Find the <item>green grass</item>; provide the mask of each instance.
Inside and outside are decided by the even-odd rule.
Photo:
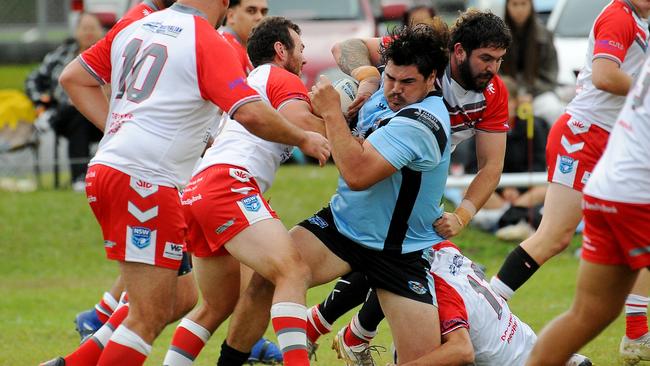
[[[15,89],[19,90],[24,91],[24,83],[26,78],[32,70],[39,66],[36,64],[29,64],[25,65],[2,65],[0,68],[0,89]]]
[[[74,350],[79,340],[71,322],[76,313],[92,306],[112,283],[117,271],[115,263],[105,260],[100,231],[83,195],[70,192],[49,190],[23,194],[0,192],[0,279],[0,365],[33,365],[58,355]],[[550,261],[520,290],[511,302],[511,307],[518,316],[538,331],[544,324],[567,308],[573,298],[577,261],[570,250]],[[291,226],[316,211],[325,204],[335,188],[336,170],[331,165],[323,169],[309,167],[282,167],[273,188],[267,196],[287,226]],[[468,230],[456,241],[471,258],[486,265],[491,276],[497,269],[514,244],[498,241],[493,236],[474,230]],[[600,365],[617,365],[617,347],[624,330],[621,318],[582,351]],[[224,324],[215,334],[198,359],[195,365],[214,365],[226,328]],[[169,326],[154,345],[154,350],[146,365],[160,365],[174,328]],[[318,353],[318,365],[339,365],[329,347],[333,335],[326,335],[320,340],[321,348]],[[331,287],[327,285],[309,291],[308,297],[309,305],[320,302]],[[390,343],[390,332],[383,322],[376,343],[388,347]],[[335,324],[334,329],[338,329],[350,320],[350,314]],[[389,360],[389,355],[383,354],[379,364],[384,366]],[[274,338],[272,332],[266,332],[269,337]]]

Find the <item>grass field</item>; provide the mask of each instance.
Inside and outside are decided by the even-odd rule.
[[[72,322],[76,313],[92,306],[110,285],[117,273],[115,264],[104,259],[100,230],[86,203],[85,196],[67,191],[40,191],[24,194],[0,192],[0,249],[3,254],[0,260],[0,366],[35,365],[39,362],[72,351],[79,341]],[[549,262],[517,294],[511,302],[514,312],[536,330],[569,306],[573,296],[577,261],[570,250]],[[288,166],[281,169],[274,187],[267,196],[288,227],[310,215],[325,204],[334,190],[337,173],[332,165],[322,169],[311,166]],[[490,275],[496,271],[514,244],[499,241],[492,236],[472,229],[455,240],[469,257],[486,265]],[[623,320],[619,320],[582,351],[600,365],[616,365],[618,343],[623,332]],[[215,334],[197,361],[196,365],[213,365],[218,355],[218,349],[225,335],[225,324]],[[147,365],[160,365],[174,328],[169,326],[155,344]],[[333,337],[329,335],[321,338],[317,365],[339,365],[329,347]],[[310,290],[308,297],[309,306],[319,301],[328,293],[330,285]],[[376,343],[389,347],[390,333],[384,321]],[[337,330],[350,319],[350,314],[335,324]],[[391,357],[384,353],[378,364],[385,365]],[[269,331],[268,337],[275,338]]]

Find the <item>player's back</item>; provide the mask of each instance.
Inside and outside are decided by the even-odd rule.
[[[470,338],[474,347],[476,365],[524,365],[536,339],[535,332],[511,312],[505,300],[491,291],[488,282],[484,280],[484,274],[450,242],[444,242],[434,246],[432,266],[439,308],[442,334],[447,333],[459,327],[469,327]]]
[[[110,54],[112,87],[111,104],[104,137],[100,144],[99,150],[92,162],[105,164],[153,183],[169,186],[179,186],[185,183],[197,158],[205,145],[208,124],[217,113],[217,108],[203,97],[199,84],[200,70],[197,65],[197,52],[201,46],[196,38],[216,36],[216,31],[206,31],[207,24],[198,24],[202,15],[196,10],[176,4],[172,8],[154,13],[143,19],[128,25],[117,34],[112,42]]]

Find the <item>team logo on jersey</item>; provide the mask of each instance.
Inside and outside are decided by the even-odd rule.
[[[582,175],[581,182],[582,184],[586,184],[591,175],[591,172],[584,172],[583,177]]]
[[[151,244],[151,229],[144,227],[130,227],[131,233],[131,241],[133,245],[140,249],[143,249],[147,247]]]
[[[575,159],[572,158],[568,156],[558,156],[560,157],[560,161],[559,168],[560,172],[564,174],[567,174],[572,172],[574,168]]]
[[[492,82],[490,82],[486,88],[489,93],[491,94],[495,94],[495,90],[494,83]]]
[[[239,77],[228,83],[230,90],[232,90],[238,87],[246,88],[246,81],[244,77]]]
[[[215,233],[217,234],[221,234],[224,232],[235,223],[235,218],[233,218],[231,219],[216,229],[215,228]]]
[[[261,208],[261,201],[258,195],[256,194],[251,196],[243,198],[243,199],[239,201],[242,203],[244,207],[247,211],[256,212]]]
[[[408,281],[408,285],[411,290],[417,294],[421,295],[425,295],[423,294],[427,293],[427,288],[420,283],[416,281]]]
[[[317,215],[314,215],[308,219],[308,222],[321,228],[326,228],[328,225],[327,221],[326,221]]]
[[[170,242],[166,242],[163,254],[163,257],[173,260],[181,260],[183,256],[183,245],[181,244],[174,243]]]
[[[455,276],[459,271],[463,264],[464,259],[463,255],[455,254],[449,266],[450,273]]]
[[[107,248],[112,248],[117,244],[114,241],[106,240],[104,240],[104,247]]]

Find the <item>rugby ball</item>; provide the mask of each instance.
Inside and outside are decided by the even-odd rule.
[[[349,78],[343,78],[336,81],[333,85],[334,89],[338,92],[340,97],[341,109],[343,112],[347,112],[348,109],[354,100],[356,96],[358,88],[358,83],[356,80]]]

